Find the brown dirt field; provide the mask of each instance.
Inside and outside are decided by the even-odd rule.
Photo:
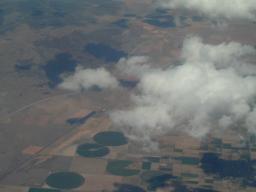
[[[105,159],[87,158],[79,157],[75,157],[72,162],[71,167],[70,169],[73,171],[82,173],[87,174],[105,174],[106,167],[107,163],[107,160]]]
[[[81,191],[86,192],[97,192],[105,190],[112,191],[114,187],[113,184],[116,183],[121,183],[122,181],[122,177],[109,175],[85,175],[86,182],[80,189]]]
[[[33,155],[39,152],[43,147],[38,146],[34,146],[33,145],[29,146],[22,151],[23,154],[32,155]]]
[[[28,191],[28,187],[22,187],[18,186],[20,187],[16,186],[0,186],[0,192],[27,192]]]
[[[51,147],[47,148],[40,153],[43,154],[50,155],[61,154],[61,151],[63,151],[76,142],[80,139],[84,137],[90,137],[99,131],[106,130],[110,127],[111,123],[109,119],[106,117],[102,117],[99,119],[98,117],[97,119],[93,118],[88,121],[86,125],[82,125],[67,136],[65,136],[56,141]]]

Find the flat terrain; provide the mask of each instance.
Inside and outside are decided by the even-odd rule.
[[[201,141],[179,132],[173,132],[160,138],[155,138],[159,143],[159,150],[148,152],[141,150],[139,144],[131,142],[118,146],[106,146],[111,151],[105,156],[93,158],[79,156],[76,151],[78,146],[85,143],[95,143],[93,136],[104,131],[122,131],[122,129],[113,125],[107,112],[117,109],[123,108],[129,105],[129,95],[135,91],[131,88],[123,88],[115,90],[88,90],[81,92],[71,92],[59,89],[58,85],[65,76],[74,72],[75,67],[80,65],[86,68],[94,68],[103,66],[112,71],[119,56],[151,55],[154,65],[164,67],[170,63],[177,63],[183,40],[188,34],[200,35],[206,42],[215,44],[225,41],[236,41],[256,46],[256,24],[251,22],[239,21],[230,22],[228,27],[220,27],[212,21],[192,13],[180,12],[173,10],[155,10],[152,6],[152,0],[126,0],[122,1],[84,0],[71,1],[67,0],[48,1],[20,0],[1,0],[0,5],[0,121],[0,192],[32,192],[32,188],[54,188],[46,183],[46,178],[54,172],[75,172],[85,178],[85,182],[78,187],[69,191],[91,192],[110,191],[122,192],[122,184],[130,184],[126,188],[137,186],[139,191],[187,191],[204,192],[255,191],[256,183],[255,177],[256,157],[256,137],[244,135],[245,140],[232,131],[228,131],[224,135],[213,131],[206,140]],[[112,48],[110,52],[120,53],[110,58],[103,55],[98,56],[85,49],[91,42]],[[216,163],[224,168],[220,169],[213,169]],[[70,119],[81,119],[76,123],[70,123]],[[241,168],[239,175],[231,170]],[[114,160],[118,160],[112,167],[108,167]],[[218,158],[208,156],[212,154],[218,154]],[[167,23],[163,22],[161,18],[168,19]],[[158,18],[164,14],[168,16]]]

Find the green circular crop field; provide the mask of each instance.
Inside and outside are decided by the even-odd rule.
[[[84,143],[86,144],[79,145],[76,151],[78,155],[82,156],[83,157],[102,157],[108,154],[111,151],[108,148],[99,144],[93,143]]]
[[[53,189],[41,188],[30,188],[28,192],[61,192],[61,191],[57,189]]]
[[[106,146],[119,146],[127,144],[128,142],[127,138],[122,134],[124,133],[111,131],[105,131],[107,132],[102,132],[98,133],[93,137],[94,141],[98,143],[99,144]]]
[[[48,176],[46,180],[46,183],[51,187],[59,189],[71,189],[80,187],[84,182],[85,181],[84,177],[77,173],[73,172],[57,172]]]

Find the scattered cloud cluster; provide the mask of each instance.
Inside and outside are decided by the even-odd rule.
[[[111,113],[111,117],[114,123],[127,128],[128,133],[131,137],[140,139],[143,138],[147,140],[155,136],[169,132],[171,130],[178,130],[186,132],[196,137],[204,137],[211,129],[222,129],[239,127],[243,128],[247,128],[249,132],[256,132],[256,108],[255,104],[256,92],[256,74],[255,65],[245,62],[244,57],[255,54],[255,51],[253,47],[233,42],[216,45],[204,44],[200,38],[194,37],[185,40],[182,51],[182,56],[183,64],[178,66],[170,66],[167,70],[147,68],[145,63],[136,70],[136,65],[131,65],[135,68],[131,71],[140,71],[140,82],[137,87],[138,92],[131,97],[134,104],[132,108],[125,110],[115,111]]]
[[[96,86],[102,89],[109,88],[117,88],[119,85],[118,79],[108,71],[104,68],[88,69],[84,69],[80,67],[77,67],[75,73],[72,75],[66,78],[65,77],[63,81],[59,86],[60,88],[73,91],[78,91],[91,88],[95,86]],[[151,67],[149,63],[149,58],[145,56],[132,56],[134,57],[126,58],[121,58],[117,64],[115,65],[115,69],[118,73],[118,74],[123,76],[132,77],[138,79],[146,72],[151,70]]]
[[[229,128],[244,128],[251,132],[256,133],[256,65],[249,63],[246,59],[250,56],[255,54],[255,50],[252,46],[239,44],[235,42],[225,43],[214,45],[203,43],[201,39],[197,37],[186,38],[183,44],[181,59],[181,65],[170,65],[167,69],[153,68],[148,57],[138,56],[122,59],[116,64],[115,69],[119,75],[136,77],[139,82],[134,93],[131,95],[133,104],[130,109],[111,112],[110,116],[114,123],[124,129],[130,138],[149,141],[155,136],[167,133],[172,130],[177,130],[189,133],[191,135],[199,138],[204,136],[213,129],[223,130]],[[119,88],[119,83],[116,77],[104,68],[92,69],[87,69],[77,68],[74,74],[64,79],[60,86],[62,88],[75,91],[86,89],[95,86],[102,88]]]
[[[255,20],[256,16],[255,11],[256,13],[256,5],[255,0],[159,0],[159,4],[164,7],[171,8],[179,8],[183,9],[194,10],[212,18],[238,19],[244,19]]]
[[[151,70],[152,69],[150,65],[150,58],[145,56],[135,56],[128,58],[124,58],[120,59],[118,63],[116,64],[116,68],[119,73],[125,76],[131,76],[135,78],[140,78],[142,74]]]
[[[114,88],[118,87],[118,82],[115,77],[112,76],[110,72],[108,72],[105,68],[89,69],[84,69],[80,67],[78,67],[73,75],[70,76],[64,79],[62,83],[58,86],[61,88],[73,91],[77,91],[90,88],[96,86],[102,89],[105,88]]]

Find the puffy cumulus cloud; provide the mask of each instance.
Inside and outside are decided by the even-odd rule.
[[[134,57],[126,58],[121,58],[117,64],[116,63],[116,68],[118,72],[125,76],[132,76],[136,78],[138,78],[144,73],[151,70],[151,68],[149,64],[149,57],[143,56],[132,56]]]
[[[80,67],[77,67],[75,73],[72,75],[66,78],[65,77],[63,81],[59,86],[59,87],[65,89],[75,91],[83,89],[87,89],[96,86],[100,88],[117,88],[119,85],[118,79],[112,74],[104,68],[90,69],[84,69]],[[149,63],[149,58],[145,56],[131,56],[133,57],[125,58],[121,58],[116,64],[114,68],[114,70],[118,73],[119,77],[120,75],[123,76],[133,77],[138,79],[144,73],[151,70],[151,67]]]
[[[256,132],[256,109],[255,105],[256,91],[256,86],[255,65],[245,62],[245,57],[255,53],[254,47],[232,42],[215,45],[204,44],[200,38],[190,38],[184,41],[182,52],[182,56],[183,64],[178,66],[171,66],[167,69],[156,69],[146,70],[142,73],[138,87],[138,92],[132,96],[134,106],[126,110],[115,111],[111,113],[111,117],[115,124],[128,128],[124,130],[132,137],[135,138],[148,140],[155,136],[169,132],[171,130],[180,130],[188,133],[196,137],[203,137],[212,129],[222,129],[238,127],[245,127],[251,132]]]
[[[89,69],[83,69],[79,67],[78,67],[73,75],[70,76],[64,79],[64,81],[58,86],[61,88],[74,91],[85,89],[88,89],[92,87],[96,86],[100,88],[114,88],[118,87],[118,82],[115,77],[112,76],[105,68]]]
[[[255,20],[256,5],[255,0],[159,0],[160,5],[164,7],[173,8],[179,8],[193,10],[201,12],[203,14],[208,16],[212,18],[219,18],[234,19],[232,18],[238,19],[236,18]]]
[[[191,63],[195,62],[204,63],[212,63],[216,69],[221,69],[230,67],[234,69],[238,73],[241,75],[247,75],[252,74],[250,75],[256,74],[256,65],[244,62],[246,61],[241,62],[241,58],[247,55],[252,55],[255,53],[255,49],[248,45],[242,45],[236,42],[224,43],[217,45],[213,46],[213,45],[204,44],[200,38],[195,37],[193,38],[189,38],[184,41],[184,46],[182,52],[182,58],[187,61]]]

